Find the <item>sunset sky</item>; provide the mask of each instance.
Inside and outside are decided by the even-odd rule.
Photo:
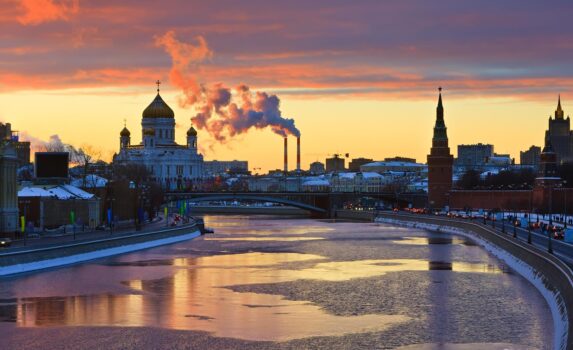
[[[548,116],[553,114],[560,92],[566,116],[573,110],[573,27],[570,22],[573,8],[571,1],[551,1],[367,0],[347,1],[327,0],[299,1],[239,0],[218,1],[157,0],[0,0],[0,121],[9,122],[35,143],[57,134],[65,142],[78,146],[86,143],[101,149],[107,161],[119,146],[119,134],[125,118],[134,143],[140,143],[141,113],[155,96],[155,80],[162,80],[161,95],[175,111],[178,128],[177,140],[184,143],[184,135],[202,102],[193,102],[198,93],[193,88],[204,87],[206,96],[214,88],[248,85],[251,91],[277,95],[284,118],[293,118],[301,134],[303,168],[336,152],[377,159],[395,155],[408,156],[424,162],[430,147],[439,85],[443,87],[446,122],[453,152],[458,144],[493,143],[497,153],[509,153],[519,161],[519,151],[542,143]],[[282,138],[269,128],[231,134],[223,130],[224,141],[217,141],[213,129],[199,129],[199,143],[206,160],[248,160],[251,170],[261,167],[263,171],[282,167]],[[290,140],[290,166],[295,167],[295,138]]]

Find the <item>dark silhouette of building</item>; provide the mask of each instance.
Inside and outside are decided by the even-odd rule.
[[[396,156],[394,157],[388,157],[384,158],[384,162],[403,162],[412,163],[416,163],[416,159],[407,157]]]
[[[487,164],[490,158],[494,157],[494,146],[490,144],[486,144],[478,143],[479,144],[467,145],[458,145],[458,156],[456,160],[456,166],[465,168],[466,169],[480,169],[484,168]]]
[[[441,88],[439,88],[439,98],[436,113],[436,122],[434,128],[431,151],[427,157],[428,167],[428,200],[430,208],[443,208],[447,203],[447,197],[448,193],[452,188],[452,179],[453,157],[450,153],[448,144],[447,129],[444,120],[444,111],[442,103]]]
[[[564,118],[564,112],[561,106],[560,97],[559,95],[557,109],[555,110],[554,117],[555,118],[549,117],[549,125],[545,135],[545,140],[549,141],[556,155],[558,164],[566,162],[573,162],[573,134],[570,128],[570,117]]]
[[[336,154],[335,153],[334,157],[326,159],[326,172],[333,172],[344,171],[345,169],[345,159],[338,156],[340,155]]]
[[[373,159],[365,158],[355,158],[354,160],[353,158],[349,164],[349,168],[348,170],[352,172],[359,172],[360,170],[360,166],[373,162]]]
[[[523,165],[527,166],[531,166],[537,169],[539,165],[540,156],[541,152],[541,148],[537,146],[531,146],[528,150],[520,152],[520,164]]]
[[[325,166],[323,163],[316,161],[310,164],[310,168],[309,170],[312,175],[323,174],[325,173]]]
[[[541,187],[554,187],[562,181],[558,174],[557,163],[557,156],[553,149],[550,141],[546,140],[545,146],[540,156],[540,159],[538,175],[536,179],[536,186]]]
[[[12,147],[15,151],[17,155],[18,161],[18,167],[25,166],[30,164],[30,142],[24,141],[19,141],[19,135],[18,131],[12,130],[10,123],[0,123],[0,139],[10,143]]]

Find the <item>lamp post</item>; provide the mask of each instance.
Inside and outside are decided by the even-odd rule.
[[[531,223],[532,207],[531,209],[532,203],[532,192],[530,192],[529,196],[529,200],[528,219],[528,240],[527,238],[528,244],[530,244],[532,243],[531,239]]]
[[[506,233],[505,228],[505,217],[503,209],[502,210],[501,214],[502,228],[502,233]]]
[[[513,224],[513,237],[516,238],[517,238],[517,233],[516,229],[517,221],[517,211],[515,209],[515,205],[512,206],[514,206],[513,211],[512,226]],[[513,201],[512,199],[512,205],[513,203],[514,205]]]
[[[528,244],[531,244],[532,242],[531,227],[531,223],[530,218],[531,220],[531,215],[529,212],[528,217],[528,236],[527,240]]]
[[[73,240],[76,240],[76,231],[75,227],[76,217],[76,199],[74,198],[72,198],[73,207],[71,211],[70,212],[70,222],[72,225],[73,236]]]
[[[552,239],[552,225],[553,227],[552,220],[552,196],[553,188],[550,188],[549,211],[550,212],[549,217],[549,226],[547,231],[548,233],[548,253],[553,254]]]
[[[563,207],[563,228],[566,229],[567,227],[567,188],[565,187],[567,184],[567,180],[563,180],[563,196],[564,200]]]

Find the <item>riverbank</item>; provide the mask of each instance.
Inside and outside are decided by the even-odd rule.
[[[144,233],[136,232],[130,232],[119,235],[73,242],[58,244],[42,247],[33,247],[6,251],[0,253],[0,277],[30,272],[74,264],[91,260],[140,250],[183,241],[198,237],[200,233],[196,225],[192,224],[179,227],[161,229]]]
[[[423,215],[402,214],[379,212],[369,212],[337,211],[338,218],[377,222],[431,230],[469,236],[474,239],[491,253],[505,262],[522,276],[527,279],[541,292],[552,311],[555,331],[555,349],[573,349],[573,301],[568,296],[573,295],[573,273],[567,265],[552,255],[544,251],[527,244],[499,234],[488,227],[471,222],[448,219]]]

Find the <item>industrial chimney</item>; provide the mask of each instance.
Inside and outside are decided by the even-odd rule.
[[[285,137],[284,140],[284,169],[285,177],[288,173],[288,146],[287,137]]]
[[[297,162],[296,167],[297,173],[300,173],[301,169],[301,163],[300,146],[300,137],[297,137]]]

